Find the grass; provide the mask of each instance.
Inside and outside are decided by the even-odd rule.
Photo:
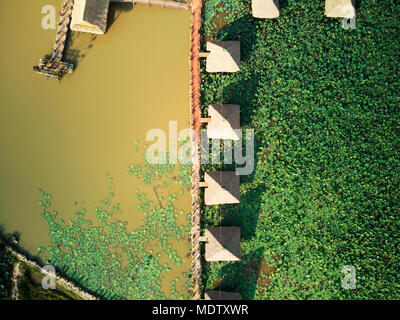
[[[18,287],[19,292],[21,300],[83,300],[79,296],[72,292],[59,285],[56,285],[56,289],[44,289],[41,284],[42,279],[43,275],[26,264],[22,263],[21,267],[23,274],[22,278],[19,280]]]
[[[12,254],[5,250],[3,241],[0,237],[0,300],[5,299],[10,299],[11,295],[12,284],[11,280],[13,271],[13,266],[15,262],[15,258]]]

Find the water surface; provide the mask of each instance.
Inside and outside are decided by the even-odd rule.
[[[153,128],[160,128],[168,132],[168,120],[177,120],[179,130],[189,126],[189,77],[190,15],[188,11],[138,5],[129,11],[119,12],[117,4],[113,4],[116,8],[117,17],[105,35],[96,36],[80,33],[71,34],[66,58],[77,65],[76,70],[61,81],[48,80],[33,72],[32,67],[42,57],[49,53],[55,37],[55,30],[44,30],[41,25],[42,15],[41,10],[44,5],[53,5],[59,10],[62,1],[53,0],[18,1],[3,0],[0,5],[0,38],[2,45],[0,64],[0,223],[6,233],[17,231],[21,234],[21,246],[35,255],[38,247],[44,247],[50,244],[49,227],[43,218],[38,203],[41,199],[40,189],[52,195],[51,206],[64,221],[73,218],[76,211],[82,208],[86,210],[86,218],[95,220],[94,210],[110,192],[108,178],[112,176],[114,200],[121,204],[118,220],[128,222],[127,229],[129,233],[143,225],[144,215],[137,207],[136,191],[145,192],[150,199],[157,201],[152,186],[147,186],[126,172],[130,163],[142,163],[146,133]],[[170,294],[169,281],[190,268],[190,258],[185,263],[166,274],[163,286],[166,296]],[[190,213],[190,194],[186,188],[175,205],[177,210]],[[187,256],[189,252],[187,242],[183,240],[173,246],[181,256]],[[180,185],[173,184],[167,188],[170,194],[182,190]],[[140,151],[134,152],[135,142],[140,144]],[[185,218],[178,223],[187,224]],[[180,276],[179,285],[185,281]]]

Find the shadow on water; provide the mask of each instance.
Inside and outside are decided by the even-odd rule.
[[[289,0],[279,0],[279,4],[280,8],[281,9],[285,8],[289,6]]]
[[[86,56],[87,51],[93,47],[95,41],[97,36],[94,34],[79,32],[70,31],[69,33],[63,58],[64,61],[70,63],[74,65],[75,70]]]
[[[107,29],[109,29],[112,25],[123,13],[128,12],[132,10],[134,6],[133,3],[113,3],[111,2],[109,7],[108,16],[108,24]]]
[[[234,262],[226,263],[219,269],[220,275],[219,280],[215,281],[213,290],[218,290],[230,292],[237,292],[241,294],[243,300],[252,300],[256,292],[256,289],[260,276],[264,252],[264,247],[256,249],[250,253],[243,255],[240,262]],[[205,269],[209,268],[209,266],[206,262]],[[208,272],[204,273],[208,275]]]
[[[22,246],[19,245],[21,234],[20,232],[16,231],[12,233],[6,233],[3,225],[0,225],[0,244],[1,246],[1,241],[13,249],[18,253],[22,254],[24,256],[29,260],[37,263],[41,267],[45,266],[46,264],[40,257],[36,255],[32,255],[29,251],[25,250]],[[94,292],[85,286],[84,278],[83,275],[79,274],[76,271],[73,278],[68,277],[67,275],[56,267],[56,271],[58,275],[71,282],[71,283],[75,283],[79,287],[92,295],[102,298],[101,294]]]
[[[258,219],[260,206],[261,200],[262,202],[261,195],[264,193],[263,186],[260,186],[250,191],[247,191],[245,194],[241,195],[241,199],[240,203],[235,206],[223,207],[221,210],[223,217],[222,226],[241,226],[241,235],[244,240],[251,240],[255,233],[255,229],[258,223]]]
[[[237,20],[233,23],[227,25],[218,31],[217,35],[215,40],[221,41],[238,40],[240,41],[241,49],[241,61],[246,61],[254,49],[256,32],[254,31],[261,22],[256,19],[255,20],[251,14],[249,14]]]
[[[41,266],[45,265],[44,264],[43,260],[38,256],[32,254],[19,245],[19,244],[21,237],[21,233],[17,231],[16,231],[12,233],[6,233],[5,229],[4,229],[3,225],[0,225],[0,237],[5,243],[11,247],[16,251],[19,253],[23,254],[27,259],[34,261]]]
[[[353,4],[356,10],[358,10],[362,5],[362,0],[353,0]]]
[[[288,0],[279,0],[279,5],[281,10],[282,9],[288,7],[290,5],[290,1]],[[357,11],[361,6],[362,4],[362,0],[352,0],[354,6]]]

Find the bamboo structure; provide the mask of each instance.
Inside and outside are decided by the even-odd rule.
[[[200,300],[201,296],[201,285],[200,287],[202,273],[200,243],[200,226],[201,222],[200,215],[200,199],[199,194],[200,172],[200,136],[201,115],[200,92],[200,62],[199,58],[200,48],[200,36],[202,0],[191,0],[191,59],[190,63],[191,85],[191,123],[192,133],[191,137],[193,162],[192,167],[192,187],[191,191],[192,199],[192,214],[191,218],[192,226],[191,233],[192,255],[192,274],[193,296],[193,300]]]
[[[61,9],[59,22],[58,22],[56,38],[53,47],[51,57],[50,59],[43,58],[39,60],[39,64],[32,69],[48,78],[54,78],[60,80],[67,73],[71,73],[73,69],[73,65],[62,61],[63,56],[70,23],[74,4],[74,0],[64,0]]]

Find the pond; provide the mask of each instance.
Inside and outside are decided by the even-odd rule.
[[[190,185],[188,169],[181,166],[154,166],[145,163],[146,141],[146,133],[153,128],[164,130],[168,136],[169,121],[177,121],[178,131],[188,127],[190,114],[189,79],[190,11],[140,5],[130,8],[123,4],[112,4],[112,23],[105,35],[70,33],[65,60],[76,65],[74,72],[61,81],[47,80],[31,70],[40,58],[49,53],[55,39],[55,30],[42,29],[42,8],[49,4],[60,10],[61,0],[40,0],[19,2],[11,0],[2,0],[0,6],[0,37],[2,44],[2,54],[0,58],[0,225],[4,234],[19,232],[21,247],[57,267],[70,278],[101,297],[118,299],[187,298],[190,281],[190,243],[188,234],[190,227]]]

